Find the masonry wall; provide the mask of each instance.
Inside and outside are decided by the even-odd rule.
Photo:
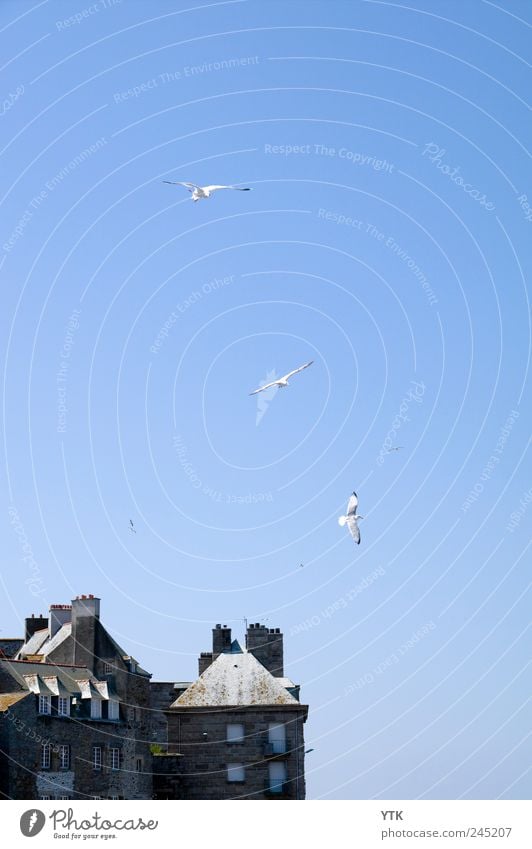
[[[253,707],[247,706],[241,709],[192,708],[188,709],[174,709],[167,712],[168,721],[169,751],[182,754],[179,764],[183,799],[263,799],[272,798],[305,799],[304,768],[304,738],[303,725],[306,714],[306,707],[283,708]],[[269,723],[286,723],[287,754],[270,757],[265,754]],[[284,760],[287,771],[285,792],[278,797],[268,794],[269,770],[268,765],[271,760]],[[245,742],[241,743],[227,743],[226,738],[227,723],[240,723],[244,725]],[[246,766],[245,783],[232,783],[227,780],[227,765],[240,762]]]

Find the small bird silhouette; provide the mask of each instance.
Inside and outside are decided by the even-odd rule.
[[[136,533],[136,529],[135,529],[133,521],[130,518],[130,530],[131,532]]]

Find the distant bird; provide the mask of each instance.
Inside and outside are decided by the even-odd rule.
[[[130,530],[131,532],[136,533],[136,529],[135,529],[133,521],[130,518]]]
[[[355,543],[360,544],[360,532],[358,527],[357,520],[364,518],[362,515],[357,514],[358,497],[354,491],[348,502],[346,515],[339,517],[338,521],[339,525],[343,527],[346,523]]]
[[[288,373],[284,376],[262,386],[248,394],[252,395],[256,394],[274,386],[280,387],[284,387],[288,386],[288,379],[292,376],[300,372],[310,366],[314,362],[311,361]]]
[[[304,567],[304,564],[302,563],[299,564],[300,567]]]
[[[178,185],[186,187],[191,194],[191,199],[195,202],[201,199],[209,198],[214,191],[225,189],[229,189],[241,191],[248,191],[252,190],[251,188],[228,185],[212,185],[201,187],[195,184],[187,182],[182,182],[166,181],[163,182],[167,184]]]
[[[402,449],[404,447],[402,446],[397,446],[389,449],[387,449],[387,453],[391,453],[393,451],[398,451]]]

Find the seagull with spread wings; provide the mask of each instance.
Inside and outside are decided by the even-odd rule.
[[[167,184],[178,185],[186,187],[191,194],[191,199],[195,202],[201,199],[209,198],[214,191],[225,189],[229,189],[241,191],[250,191],[252,188],[244,187],[240,187],[229,185],[212,185],[201,187],[195,184],[188,182],[182,182],[168,181],[164,180],[163,182]]]
[[[360,544],[360,532],[358,526],[357,520],[365,517],[357,513],[358,498],[356,492],[353,492],[348,502],[346,515],[339,517],[338,522],[341,527],[347,524],[348,529],[356,544]]]
[[[282,377],[264,385],[255,390],[248,394],[253,395],[275,386],[280,388],[288,386],[288,379],[294,375],[302,371],[311,365],[314,361],[311,361],[293,370]]]

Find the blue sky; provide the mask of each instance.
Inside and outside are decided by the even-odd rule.
[[[529,293],[532,189],[526,144],[530,7],[526,2],[492,3],[282,2],[27,2],[4,0],[0,10],[0,34],[3,41],[1,313],[3,424],[2,635],[18,635],[24,616],[86,592],[102,597],[102,618],[115,636],[158,680],[192,680],[214,623],[225,622],[242,638],[245,617],[284,630],[286,673],[302,684],[302,698],[309,703],[307,777],[309,798],[528,798],[530,794],[528,719],[530,463],[530,320]],[[252,193],[223,192],[193,205],[185,189],[162,184],[165,179],[250,186]],[[362,544],[357,548],[337,521],[353,488],[360,497]],[[251,389],[312,359],[314,364],[271,398],[249,397]]]

